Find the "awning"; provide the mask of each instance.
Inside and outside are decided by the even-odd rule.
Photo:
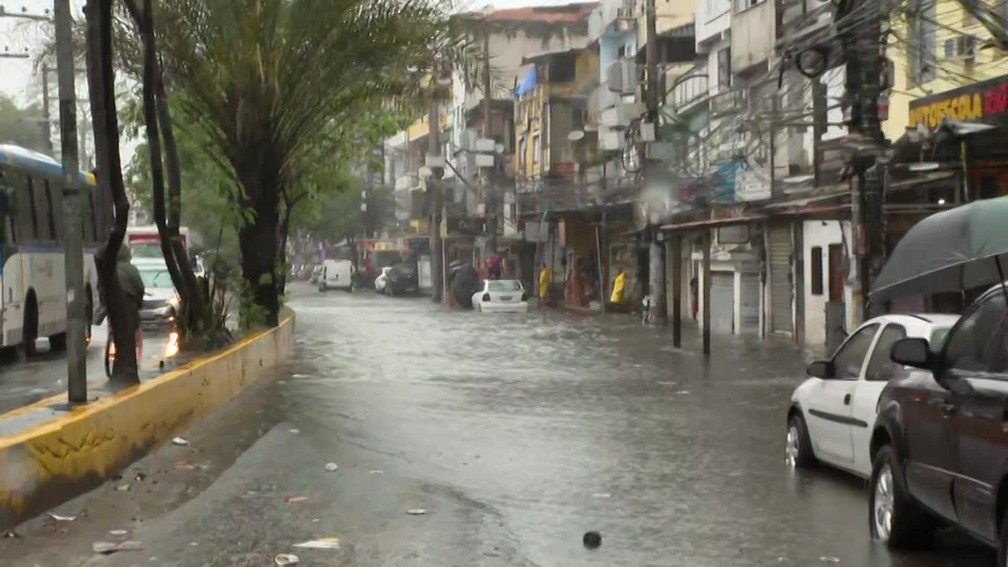
[[[764,215],[749,215],[739,217],[720,219],[710,219],[671,224],[662,225],[659,230],[670,232],[676,232],[702,228],[717,228],[727,226],[740,225],[766,221],[771,217]]]

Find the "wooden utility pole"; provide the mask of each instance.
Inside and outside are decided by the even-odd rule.
[[[646,32],[646,100],[647,120],[654,124],[655,142],[659,141],[659,104],[660,100],[656,21],[657,17],[655,0],[645,0]],[[665,280],[665,245],[659,238],[659,228],[655,225],[650,232],[649,255],[649,286],[650,303],[649,310],[650,320],[661,323],[667,320]],[[657,164],[647,159],[647,152],[643,150],[644,164],[645,186],[650,186],[656,175]]]
[[[431,167],[431,176],[428,182],[428,202],[431,207],[429,229],[430,259],[430,267],[432,286],[432,301],[438,303],[442,302],[443,294],[443,250],[441,234],[441,221],[443,213],[443,198],[441,185],[444,172],[443,167]],[[441,156],[440,119],[439,97],[436,95],[432,97],[429,113],[428,155],[436,158]]]
[[[54,0],[55,33],[56,37],[61,142],[63,173],[64,253],[66,288],[68,391],[69,403],[87,403],[86,347],[85,338],[87,322],[85,307],[87,303],[84,285],[82,210],[80,194],[81,188],[78,158],[77,138],[76,103],[72,19],[69,0]]]
[[[42,99],[43,105],[42,109],[43,115],[43,125],[44,141],[48,155],[53,155],[53,149],[51,130],[51,117],[49,87],[49,77],[50,69],[47,63],[41,64],[42,92]]]

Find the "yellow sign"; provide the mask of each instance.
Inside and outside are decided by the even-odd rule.
[[[916,107],[911,107],[909,115],[909,128],[915,128],[922,123],[930,130],[934,130],[946,119],[961,121],[978,121],[984,117],[984,98],[982,93],[968,93]]]

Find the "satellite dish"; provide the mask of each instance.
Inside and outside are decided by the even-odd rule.
[[[574,142],[581,140],[585,137],[584,131],[578,130],[573,130],[567,136],[569,141]]]

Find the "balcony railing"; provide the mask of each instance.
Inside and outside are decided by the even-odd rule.
[[[676,110],[680,111],[686,107],[707,97],[709,93],[709,86],[708,77],[704,71],[697,70],[692,72],[684,78],[680,78],[672,91],[672,101]]]
[[[621,31],[632,31],[635,27],[636,21],[634,17],[634,2],[630,0],[609,0],[601,2],[598,8],[589,15],[588,22],[588,33],[590,38],[598,38],[612,30]]]
[[[608,180],[585,181],[557,180],[540,182],[533,190],[516,193],[519,213],[524,215],[539,214],[550,211],[573,210],[616,204],[631,201],[635,196],[635,185],[629,178],[607,179]]]
[[[713,96],[710,103],[710,112],[712,116],[722,116],[741,112],[746,110],[747,100],[746,91],[739,89],[732,89]]]

